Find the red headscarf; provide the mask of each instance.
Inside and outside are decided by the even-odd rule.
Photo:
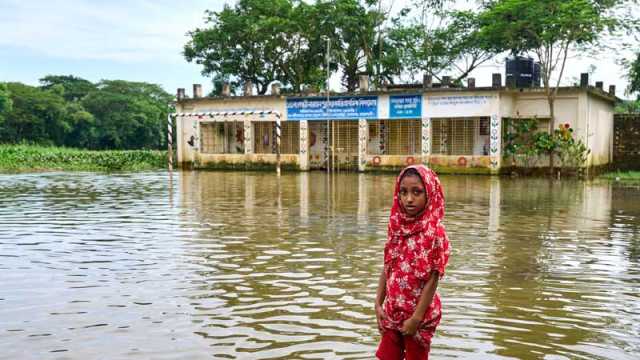
[[[392,250],[404,239],[411,237],[421,242],[421,248],[439,248],[444,254],[444,258],[435,262],[440,263],[435,270],[439,270],[441,277],[444,273],[444,268],[448,258],[449,246],[445,228],[442,222],[445,213],[444,204],[444,196],[441,184],[434,171],[423,165],[413,165],[405,168],[396,179],[396,183],[388,228],[388,243],[385,247],[385,253],[384,260],[385,264],[397,257],[397,252]],[[417,217],[411,217],[406,214],[399,198],[400,184],[402,178],[408,169],[415,169],[419,174],[426,191],[427,201],[425,208]]]

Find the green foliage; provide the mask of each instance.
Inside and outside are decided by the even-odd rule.
[[[4,120],[5,115],[11,111],[13,106],[9,91],[6,84],[0,82],[0,135],[2,132],[2,128]]]
[[[359,72],[367,72],[374,76],[374,81],[379,82],[384,78],[389,79],[398,72],[398,64],[390,45],[382,41],[380,26],[384,19],[383,15],[373,7],[375,1],[341,0],[319,0],[312,4],[303,1],[289,0],[264,1],[258,0],[241,0],[233,7],[227,5],[219,12],[207,11],[207,27],[189,32],[189,40],[183,49],[186,60],[203,66],[202,74],[211,76],[218,81],[244,82],[248,80],[257,86],[258,94],[265,94],[271,81],[279,81],[287,89],[298,92],[307,87],[319,89],[326,80],[326,65],[327,39],[331,44],[331,72],[341,68],[343,74],[343,83],[349,92],[357,88]]]
[[[554,103],[558,87],[563,78],[568,52],[576,50],[584,51],[597,46],[606,32],[612,33],[624,24],[616,10],[626,2],[626,0],[490,0],[484,2],[484,9],[479,18],[481,33],[495,52],[510,51],[514,54],[528,53],[532,52],[540,63],[542,79],[550,109],[550,132],[555,127],[554,110]],[[551,79],[555,77],[555,84]]]
[[[627,76],[629,80],[629,84],[626,90],[627,94],[640,93],[640,52],[638,52],[634,61],[627,65],[628,69],[628,74]]]
[[[165,168],[167,162],[166,151],[137,150],[123,151],[94,151],[69,148],[39,146],[22,144],[18,145],[11,145],[5,144],[0,146],[0,171],[9,172],[41,170],[121,171],[145,170]]]
[[[55,92],[17,83],[8,83],[7,87],[10,93],[13,106],[11,111],[5,115],[6,119],[0,131],[0,142],[10,142],[31,141],[59,145],[63,145],[67,134],[71,131],[71,127],[66,117],[66,104],[64,98]]]
[[[530,118],[528,119],[511,119],[506,122],[506,132],[504,136],[504,157],[510,157],[513,165],[517,164],[517,159],[521,159],[525,167],[533,167],[543,152],[539,146],[544,141],[540,139],[542,133],[538,131],[538,118]]]
[[[402,70],[410,72],[425,72],[441,80],[441,74],[455,75],[451,82],[458,83],[468,76],[470,72],[493,57],[492,47],[484,33],[480,31],[479,14],[475,12],[454,10],[450,11],[441,10],[434,13],[441,26],[432,27],[422,21],[412,20],[405,24],[402,18],[395,19],[393,27],[389,31],[389,39],[393,48],[398,50]]]
[[[61,95],[68,101],[79,101],[91,92],[96,90],[96,85],[95,85],[87,80],[71,75],[48,75],[40,79],[41,88],[48,90],[57,87],[61,87],[63,91]]]
[[[97,140],[89,147],[100,149],[159,149],[167,142],[164,135],[167,115],[169,110],[167,105],[173,97],[157,85],[137,82],[131,82],[120,80],[103,80],[97,86],[98,90],[90,93],[82,100],[82,105],[95,119],[95,127],[97,131]],[[91,120],[85,116],[83,122],[84,126],[91,127]]]
[[[615,110],[614,108],[615,113],[640,113],[640,99],[635,99],[637,100],[624,100],[616,104]]]
[[[554,137],[554,149],[556,154],[559,158],[561,167],[578,168],[582,166],[586,163],[588,154],[591,152],[581,140],[576,141],[573,136],[573,130],[568,122],[565,124],[560,124],[558,129],[555,129],[553,139]]]
[[[579,168],[585,164],[588,154],[591,152],[581,140],[575,140],[573,136],[573,130],[568,123],[562,124],[551,134],[545,131],[539,131],[538,126],[538,119],[534,118],[528,119],[510,119],[507,123],[507,130],[504,136],[504,156],[511,159],[513,165],[517,165],[519,159],[525,167],[531,167],[535,165],[539,159],[541,155],[548,154],[555,156],[560,160],[560,168]]]
[[[166,121],[169,110],[168,105],[174,98],[157,85],[119,80],[104,80],[96,85],[86,86],[86,81],[72,76],[47,76],[41,81],[46,84],[40,88],[17,83],[0,84],[0,143],[19,143],[24,141],[41,144],[96,149],[158,149],[166,146]]]
[[[216,75],[225,79],[234,77],[242,82],[249,81],[256,85],[260,95],[267,91],[269,83],[278,80],[289,85],[290,81],[284,81],[284,74],[279,64],[287,61],[282,58],[288,54],[288,61],[303,63],[294,56],[303,56],[309,40],[304,33],[296,34],[297,27],[292,27],[295,23],[296,9],[290,0],[263,1],[259,0],[240,0],[234,8],[227,4],[221,12],[207,11],[207,23],[210,27],[189,32],[190,39],[184,48],[184,55],[187,60],[203,65],[202,73],[208,75]],[[288,40],[295,35],[299,35],[298,44],[289,44]],[[298,45],[293,52],[287,49],[294,45]]]

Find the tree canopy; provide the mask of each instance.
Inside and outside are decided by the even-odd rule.
[[[549,132],[555,129],[554,116],[554,103],[560,83],[563,77],[568,56],[571,51],[588,49],[598,44],[606,32],[612,32],[622,24],[614,10],[626,0],[490,0],[485,2],[485,8],[480,16],[481,32],[495,52],[509,51],[514,54],[524,54],[533,53],[540,63],[541,69],[541,76],[546,92],[550,110]]]
[[[42,87],[36,87],[18,83],[0,84],[0,142],[15,143],[25,141],[42,144],[97,149],[154,149],[163,148],[166,143],[166,120],[169,110],[168,105],[174,98],[157,85],[145,83],[119,80],[104,80],[96,84],[73,76],[55,76],[51,75],[41,79]]]

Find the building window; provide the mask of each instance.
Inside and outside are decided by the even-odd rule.
[[[275,129],[275,122],[270,122],[264,121],[262,122],[253,122],[254,140],[254,152],[260,154],[276,154]],[[299,121],[283,121],[281,124],[281,154],[299,154]]]
[[[489,155],[489,147],[490,143],[489,134],[489,123],[488,118],[458,118],[446,119],[438,118],[432,120],[431,153],[435,155]]]
[[[216,122],[200,123],[201,152],[211,154],[244,154],[244,128],[242,122],[233,121],[231,122]]]
[[[415,155],[421,153],[421,120],[415,119],[403,119],[401,120],[376,120],[368,121],[369,131],[369,136],[368,153],[379,155]]]

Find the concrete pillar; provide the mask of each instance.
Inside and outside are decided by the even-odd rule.
[[[222,88],[221,95],[224,97],[229,97],[231,92],[230,85],[228,82],[224,82]]]
[[[185,89],[183,88],[178,88],[176,97],[178,101],[184,100],[186,96],[185,95]]]
[[[251,81],[250,80],[246,80],[244,83],[244,88],[243,90],[244,96],[252,96],[253,94],[253,85]]]
[[[500,73],[493,73],[492,76],[492,87],[497,88],[503,87],[502,86],[502,78]]]
[[[429,163],[429,158],[431,154],[431,138],[432,140],[431,131],[432,127],[431,126],[431,118],[425,117],[422,120],[422,124],[421,128],[422,132],[422,144],[421,149],[422,163],[427,164]]]
[[[366,119],[359,119],[359,128],[358,137],[359,141],[358,148],[358,169],[360,172],[364,172],[366,167],[366,161],[368,138],[368,124]]]
[[[193,84],[193,98],[200,98],[203,96],[202,93],[202,85],[200,84]]]
[[[441,87],[446,88],[450,87],[451,85],[451,77],[449,76],[443,76],[442,79]]]
[[[281,86],[279,83],[275,82],[271,84],[271,95],[280,95]]]
[[[490,165],[492,173],[496,173],[500,170],[502,156],[501,151],[501,141],[502,129],[501,127],[502,123],[501,118],[498,111],[497,113],[491,115],[490,124]]]
[[[252,125],[251,120],[247,118],[248,119],[244,119],[244,147],[245,155],[248,155],[253,153],[253,136]]]
[[[309,135],[308,120],[301,120],[299,126],[299,166],[301,171],[309,171],[309,148],[308,139]]]
[[[589,83],[589,74],[587,73],[581,73],[580,76],[580,87],[584,88],[588,87]]]
[[[470,77],[470,78],[467,79],[468,88],[475,88],[476,86],[475,78]]]
[[[368,74],[360,74],[358,78],[359,80],[359,92],[368,92],[369,90],[369,81]]]
[[[423,77],[423,89],[430,88],[432,88],[433,84],[433,79],[432,75],[428,74],[424,74]]]

